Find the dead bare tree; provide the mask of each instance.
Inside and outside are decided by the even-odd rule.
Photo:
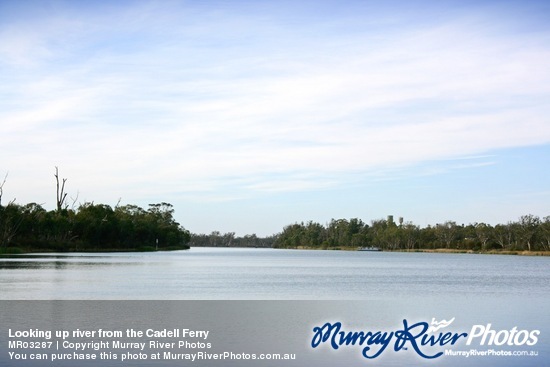
[[[54,175],[56,179],[57,189],[57,200],[56,198],[57,206],[57,211],[60,212],[63,208],[64,210],[63,206],[66,200],[67,195],[68,194],[64,192],[66,180],[68,179],[64,178],[62,179],[61,190],[60,187],[60,183],[58,173],[58,168],[56,165],[55,170],[56,171]]]
[[[8,175],[8,174],[7,172],[1,184],[0,185],[0,208],[1,206],[3,191],[3,187],[7,179]]]

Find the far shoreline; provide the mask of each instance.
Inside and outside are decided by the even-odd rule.
[[[450,249],[441,248],[439,249],[422,249],[404,250],[400,250],[386,251],[389,252],[413,252],[436,253],[446,253],[469,254],[476,254],[499,255],[506,255],[529,256],[550,256],[550,251],[538,251],[516,250],[489,250],[485,251]]]
[[[497,255],[535,256],[550,256],[550,251],[539,251],[517,250],[498,250],[494,249],[490,250],[477,250],[457,249],[437,248],[435,249],[405,249],[387,250],[383,249],[379,251],[365,251],[368,252],[390,252],[413,253],[437,253],[460,254],[474,254]],[[295,248],[274,248],[277,249],[315,250],[328,251],[359,251],[359,249],[354,247],[344,247],[324,248],[314,247],[300,246]]]
[[[7,255],[30,255],[38,253],[45,253],[43,254],[52,253],[88,253],[92,254],[97,253],[140,253],[163,252],[189,250],[190,246],[184,245],[186,246],[174,246],[163,248],[158,248],[151,246],[143,246],[138,248],[122,249],[95,249],[85,248],[81,250],[77,248],[66,251],[62,251],[55,249],[42,248],[38,249],[22,249],[18,247],[14,247],[0,248],[0,256]]]
[[[81,250],[75,249],[71,251],[61,251],[54,249],[23,249],[16,247],[0,248],[0,256],[9,255],[30,255],[38,253],[68,253],[88,253],[92,254],[97,253],[139,253],[166,252],[188,250],[195,248],[201,248],[209,246],[183,246],[164,248],[157,248],[151,246],[131,249],[83,249]],[[452,254],[469,254],[492,255],[538,256],[550,256],[550,251],[507,250],[499,250],[495,249],[489,250],[475,250],[459,249],[438,248],[434,249],[400,249],[392,250],[366,251],[375,253],[382,252],[411,253],[429,253]],[[330,251],[359,251],[359,248],[351,247],[337,247],[329,248],[300,246],[293,248],[263,247],[261,248],[270,248],[276,250],[307,250]],[[210,248],[238,248],[243,249],[255,247],[224,247],[214,246]]]

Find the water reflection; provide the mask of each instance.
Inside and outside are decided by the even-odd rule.
[[[550,290],[547,280],[550,273],[549,258],[509,256],[457,254],[367,253],[258,249],[193,249],[189,251],[142,253],[103,253],[39,254],[0,257],[0,298],[5,299],[347,299],[352,300],[395,299],[433,301],[443,298],[456,299],[481,299],[485,297],[500,297],[499,304],[505,304],[507,297],[550,297]]]
[[[61,254],[36,254],[14,255],[4,255],[0,256],[0,270],[11,269],[63,269],[80,267],[101,266],[111,266],[128,265],[130,262],[118,261],[113,261],[113,257],[102,255],[91,255],[82,253],[69,255]]]
[[[4,261],[0,260],[0,270],[9,269],[59,269],[78,268],[82,267],[109,266],[126,266],[131,265],[131,263],[125,262],[78,262],[56,261],[45,261],[41,262],[35,261]]]

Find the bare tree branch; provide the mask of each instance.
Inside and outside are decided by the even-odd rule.
[[[7,172],[4,178],[4,179],[0,185],[0,206],[1,208],[1,204],[3,192],[3,187],[7,179],[8,175],[9,172]]]
[[[63,209],[63,205],[66,200],[67,194],[68,193],[64,193],[65,184],[67,180],[68,179],[64,178],[62,180],[61,190],[60,191],[60,186],[58,172],[58,168],[56,165],[55,170],[56,168],[56,172],[54,175],[56,179],[57,193],[56,204],[57,202],[57,210],[59,213]]]
[[[77,194],[75,198],[73,198],[71,197],[72,202],[71,209],[74,210],[75,210],[76,203],[78,199],[79,195],[79,191],[77,191]]]

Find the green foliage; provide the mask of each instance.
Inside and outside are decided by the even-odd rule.
[[[306,248],[341,249],[373,246],[388,250],[408,250],[446,248],[456,251],[489,251],[497,249],[506,250],[533,250],[550,251],[550,215],[542,220],[532,215],[521,216],[517,222],[511,222],[505,225],[499,224],[494,227],[484,223],[460,225],[453,221],[449,221],[422,229],[410,222],[397,224],[391,220],[380,219],[372,221],[370,226],[356,218],[332,220],[325,226],[313,222],[303,223],[296,223],[286,226],[281,233],[277,235],[274,247],[281,248]]]
[[[112,208],[105,204],[84,203],[75,210],[67,209],[47,211],[35,202],[22,206],[12,203],[6,206],[0,206],[0,248],[10,248],[17,246],[24,249],[58,251],[131,251],[141,248],[145,250],[182,249],[187,247],[191,235],[173,219],[174,211],[172,205],[164,202],[159,204],[150,204],[148,211],[134,205]]]
[[[5,254],[11,255],[16,254],[21,254],[25,252],[21,249],[17,247],[0,247],[0,254],[4,255]]]
[[[258,237],[256,234],[246,235],[242,237],[237,237],[234,232],[230,232],[222,234],[218,231],[213,231],[210,235],[202,234],[192,234],[190,245],[194,247],[245,247],[272,248],[276,238],[276,236],[263,237]]]

